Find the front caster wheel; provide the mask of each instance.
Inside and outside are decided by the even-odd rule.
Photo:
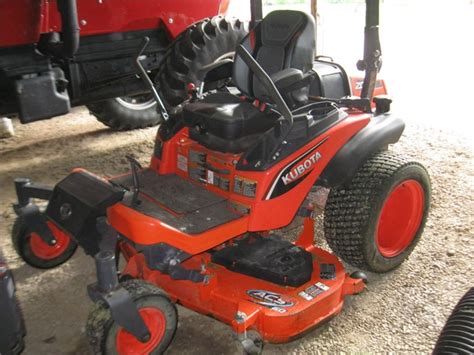
[[[386,272],[399,266],[410,254],[421,237],[428,214],[430,203],[430,180],[426,169],[418,163],[407,160],[389,151],[385,151],[377,154],[368,160],[360,169],[348,185],[331,189],[325,209],[325,218],[324,225],[326,238],[331,249],[341,258],[348,263],[374,272]]]
[[[62,264],[71,258],[77,247],[77,243],[67,234],[60,229],[53,223],[49,221],[47,223],[48,227],[56,240],[56,245],[48,245],[37,233],[29,233],[27,226],[22,217],[18,217],[15,222],[12,229],[12,242],[15,249],[22,259],[28,264],[34,267],[42,269],[48,269],[53,268]]]
[[[132,298],[150,333],[150,338],[147,342],[143,343],[114,322],[110,310],[105,303],[100,301],[95,304],[89,316],[86,327],[87,335],[94,354],[117,354],[121,355],[132,354],[162,354],[169,346],[174,336],[177,326],[177,312],[174,305],[161,290],[154,286],[141,280],[130,280],[122,283],[123,287],[130,293]]]

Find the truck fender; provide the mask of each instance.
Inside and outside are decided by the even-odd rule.
[[[378,151],[385,148],[390,144],[396,143],[400,139],[405,127],[404,121],[398,117],[394,117],[389,114],[385,114],[373,117],[370,123],[349,140],[336,154],[323,171],[315,185],[331,188],[349,183],[358,170],[365,162],[368,158]]]

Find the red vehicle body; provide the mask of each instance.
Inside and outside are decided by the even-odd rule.
[[[186,29],[189,25],[207,17],[225,14],[229,4],[229,0],[187,0],[183,1],[167,0],[140,0],[136,1],[120,0],[82,0],[77,3],[81,36],[85,36],[150,29],[154,29],[164,26],[172,39]],[[62,30],[61,19],[56,0],[0,0],[0,21],[2,29],[0,33],[0,48],[37,43],[41,35]],[[23,29],[19,31],[12,30],[18,28]]]
[[[154,101],[147,90],[136,76],[137,70],[134,64],[135,56],[146,36],[151,40],[146,52],[146,69],[154,74],[155,85],[161,89],[169,107],[175,106],[186,98],[185,87],[189,82],[195,82],[194,76],[200,67],[208,64],[231,50],[247,31],[243,23],[224,19],[230,0],[198,0],[194,1],[152,0],[129,1],[125,0],[0,0],[0,115],[11,115],[18,114],[22,124],[49,118],[67,113],[71,106],[87,105],[91,113],[103,123],[114,129],[129,129],[145,127],[156,124],[160,121],[160,115],[156,112]],[[186,76],[169,87],[169,75],[176,76],[175,59],[168,60],[169,48],[189,45],[189,37],[183,36],[177,41],[180,34],[193,33],[192,38],[203,42],[204,28],[209,38],[229,45],[217,47],[211,44],[200,50],[207,59],[197,60],[193,68],[188,69]]]
[[[235,274],[222,266],[212,263],[210,250],[249,233],[276,230],[288,225],[294,218],[301,204],[329,162],[346,142],[369,123],[371,116],[353,110],[347,118],[268,170],[259,172],[237,170],[234,162],[240,160],[241,154],[224,154],[207,149],[191,139],[186,128],[164,144],[161,158],[153,157],[149,168],[158,176],[176,175],[185,180],[195,183],[188,173],[179,168],[179,157],[189,158],[195,151],[205,154],[215,170],[230,170],[230,186],[235,186],[237,178],[257,185],[255,197],[247,197],[232,190],[227,191],[206,182],[196,185],[225,198],[249,213],[240,218],[200,234],[191,234],[179,230],[157,219],[143,214],[124,204],[116,204],[108,209],[107,215],[110,225],[128,240],[120,243],[120,248],[127,261],[127,267],[121,272],[129,277],[146,280],[163,288],[173,300],[200,313],[211,314],[218,319],[232,326],[237,335],[252,329],[256,330],[266,342],[280,343],[288,341],[341,311],[345,296],[361,292],[365,287],[361,279],[351,278],[334,255],[315,247],[314,242],[314,220],[310,217],[306,218],[304,229],[295,243],[313,255],[315,261],[313,266],[314,274],[308,282],[296,288],[289,288],[251,277]],[[149,268],[144,260],[144,256],[130,245],[149,247],[156,245],[171,245],[194,257],[183,263],[183,267],[196,270],[202,265],[206,265],[205,273],[211,282],[195,286],[192,281],[173,282],[171,277]],[[282,178],[281,173],[287,167],[305,164],[311,151],[318,156],[313,165],[296,178],[303,181],[288,192],[277,197],[271,196],[273,188]],[[267,307],[256,302],[248,294],[248,290],[264,290],[278,294],[295,306],[289,308]],[[303,300],[299,294],[316,283],[323,283],[329,289],[310,302]],[[336,264],[336,276],[331,281],[320,279],[320,264]],[[172,204],[165,206],[150,196],[142,195],[152,204],[156,204],[180,218],[185,216],[173,210]],[[240,312],[248,316],[239,323],[234,316]]]

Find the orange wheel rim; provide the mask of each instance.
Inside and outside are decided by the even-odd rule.
[[[52,222],[48,221],[47,225],[56,240],[56,244],[50,245],[47,243],[35,232],[31,233],[29,241],[31,250],[36,257],[46,260],[51,260],[56,258],[62,255],[66,251],[70,244],[71,240],[69,236],[61,230]]]
[[[165,334],[166,328],[166,319],[164,314],[160,309],[148,307],[139,310],[139,313],[147,327],[150,333],[150,339],[144,343],[141,342],[123,328],[120,328],[117,334],[116,341],[116,347],[119,355],[131,355],[148,354],[158,347]]]
[[[421,184],[415,180],[406,180],[395,187],[389,195],[384,203],[378,222],[376,234],[376,244],[381,255],[388,258],[397,256],[404,252],[412,242],[418,231],[423,218],[425,203],[425,193]]]

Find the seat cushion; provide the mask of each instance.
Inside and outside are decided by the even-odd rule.
[[[242,101],[234,95],[228,94],[221,93],[212,95],[199,102],[186,104],[183,109],[185,125],[195,131],[202,134],[208,133],[220,138],[228,140],[233,140],[256,134],[262,133],[273,127],[278,116],[277,114],[262,112],[251,103],[246,101]]]

